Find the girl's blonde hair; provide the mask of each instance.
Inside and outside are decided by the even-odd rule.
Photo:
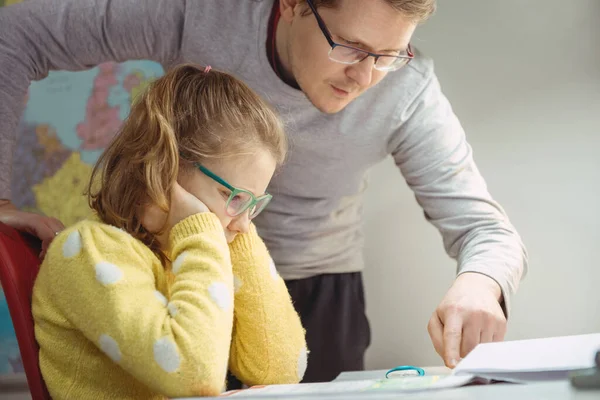
[[[279,165],[283,162],[288,147],[282,124],[275,112],[251,89],[241,81],[226,73],[185,64],[174,68],[150,84],[133,106],[119,133],[103,153],[94,168],[88,189],[88,198],[91,207],[103,222],[123,229],[142,241],[158,254],[161,253],[154,234],[145,230],[140,221],[142,207],[153,203],[168,213],[172,186],[176,182],[181,166],[180,157],[187,161],[200,162],[210,159],[219,159],[253,153],[260,149],[269,151]]]

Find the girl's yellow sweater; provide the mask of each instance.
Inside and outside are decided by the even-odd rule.
[[[307,353],[304,330],[290,300],[287,290],[254,226],[248,234],[239,235],[229,246],[217,217],[210,212],[189,216],[172,229],[169,239],[171,265],[165,266],[148,247],[122,230],[94,220],[83,221],[60,233],[50,246],[34,286],[33,304],[36,338],[40,347],[39,360],[42,373],[53,399],[158,399],[168,397],[218,395],[224,387],[227,368],[248,385],[298,382],[305,372]]]

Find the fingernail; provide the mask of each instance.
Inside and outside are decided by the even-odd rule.
[[[453,367],[455,367],[458,363],[459,362],[455,359],[453,359],[450,361],[450,365]]]

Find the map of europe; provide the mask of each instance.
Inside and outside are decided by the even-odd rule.
[[[67,226],[91,214],[84,194],[94,165],[101,153],[117,132],[129,112],[131,103],[150,81],[163,74],[162,66],[152,61],[129,61],[124,63],[105,63],[89,70],[78,72],[52,71],[44,80],[32,82],[25,100],[26,106],[18,130],[12,175],[12,201],[22,209],[40,213],[58,218]],[[0,289],[0,374],[22,373],[22,365],[14,332],[4,296]],[[17,3],[22,0],[0,0],[0,7]]]

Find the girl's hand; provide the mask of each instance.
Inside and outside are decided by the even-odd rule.
[[[209,212],[208,207],[196,197],[184,189],[179,183],[175,183],[172,190],[171,197],[171,206],[167,221],[168,231],[179,222],[190,216],[198,213]]]
[[[170,231],[177,223],[190,216],[199,213],[209,212],[208,207],[196,197],[184,189],[179,183],[175,183],[171,192],[171,204],[169,212],[165,212],[155,205],[149,205],[145,207],[142,216],[142,225],[150,232],[156,233],[164,229],[163,233],[158,239],[162,244],[166,244],[166,240]]]

